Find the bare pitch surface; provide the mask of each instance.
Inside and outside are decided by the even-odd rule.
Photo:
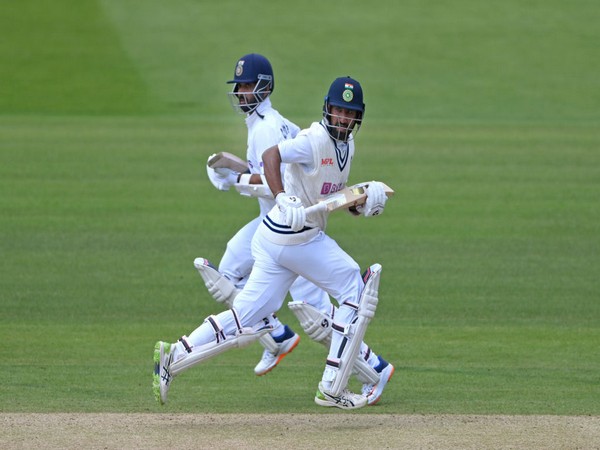
[[[110,449],[133,448],[168,448],[189,449],[228,448],[287,448],[291,449],[380,448],[438,449],[451,448],[476,449],[526,448],[531,449],[556,449],[597,448],[600,441],[600,417],[580,416],[510,416],[442,415],[355,415],[341,412],[336,414],[244,414],[238,415],[196,414],[7,414],[0,416],[0,427],[4,449],[61,448],[97,448]]]

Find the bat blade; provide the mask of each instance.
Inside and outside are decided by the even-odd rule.
[[[214,169],[219,168],[228,168],[237,172],[242,173],[248,171],[248,166],[247,162],[233,154],[228,152],[222,152],[214,154],[210,157],[207,163],[208,166]]]

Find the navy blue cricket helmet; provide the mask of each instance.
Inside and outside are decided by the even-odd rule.
[[[234,109],[247,114],[251,113],[254,109],[272,93],[274,89],[274,76],[272,67],[268,59],[262,55],[253,53],[240,57],[237,62],[234,71],[234,78],[226,83],[235,85],[229,94]],[[238,94],[239,86],[240,83],[257,83],[251,95],[247,94],[244,96]]]
[[[328,92],[324,99],[323,114],[328,131],[332,138],[339,140],[346,141],[350,138],[350,134],[356,126],[354,133],[357,133],[361,125],[365,110],[362,87],[358,81],[350,77],[341,77],[334,80],[330,87]],[[336,117],[331,115],[331,106],[357,111],[356,119],[345,125],[341,124],[334,124],[332,119]]]

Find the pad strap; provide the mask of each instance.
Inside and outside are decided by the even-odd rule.
[[[242,325],[237,312],[234,308],[231,308],[231,310],[234,320],[236,324],[236,327],[239,333],[241,333],[243,329]]]
[[[184,348],[187,353],[191,353],[192,352],[192,348],[189,344],[187,340],[188,339],[187,336],[183,336],[179,339],[179,343],[180,341],[184,347]]]
[[[226,336],[223,328],[216,315],[209,315],[205,320],[205,322],[209,323],[212,327],[214,331],[215,335],[216,342],[217,344],[226,340]]]

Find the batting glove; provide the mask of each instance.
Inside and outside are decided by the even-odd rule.
[[[303,229],[306,221],[306,216],[305,209],[300,199],[295,196],[290,196],[284,193],[279,193],[276,198],[276,202],[286,221],[286,225],[290,226],[291,230],[297,232]]]
[[[221,168],[213,169],[207,165],[207,173],[210,180],[213,185],[218,189],[223,191],[227,191],[233,184],[237,183],[239,173],[228,168]]]
[[[384,188],[382,183],[374,181],[371,181],[366,189],[367,198],[364,205],[356,207],[357,211],[361,213],[366,217],[380,215],[383,213],[387,199]]]

